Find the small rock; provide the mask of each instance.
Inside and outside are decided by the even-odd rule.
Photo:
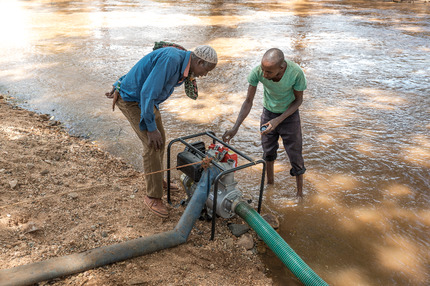
[[[148,281],[144,280],[141,279],[143,278],[132,278],[128,283],[127,285],[133,286],[134,285],[148,285]]]
[[[232,248],[233,246],[234,241],[233,240],[232,238],[228,238],[224,240],[224,242],[227,248]]]
[[[34,164],[30,163],[27,163],[26,165],[27,169],[33,169],[34,168]]]
[[[245,234],[238,240],[237,245],[238,247],[242,247],[248,250],[252,249],[254,246],[254,242],[252,236],[248,234]]]
[[[232,224],[234,223],[228,225],[228,226],[233,235],[235,235],[237,237],[241,236],[249,230],[249,226],[245,224]]]
[[[30,222],[23,228],[23,232],[26,233],[32,233],[37,231],[41,229],[33,222]]]
[[[44,170],[39,174],[43,175],[47,175],[49,172],[50,171],[46,169]]]
[[[15,179],[10,181],[9,180],[9,184],[12,189],[15,189],[17,187],[18,183],[19,182]]]
[[[264,219],[273,227],[271,228],[278,229],[279,227],[279,221],[277,217],[272,214],[268,213],[262,215],[263,219]]]
[[[78,198],[78,194],[76,193],[70,193],[68,194],[69,198],[74,199]]]
[[[45,121],[49,120],[49,115],[45,114],[40,114],[39,116],[41,120]]]
[[[60,125],[60,122],[58,121],[52,120],[47,124],[50,126],[56,126]]]
[[[107,237],[108,235],[106,231],[102,231],[102,234],[101,232],[102,237]]]
[[[257,244],[257,251],[259,254],[263,254],[267,252],[267,247],[265,243],[261,241]]]

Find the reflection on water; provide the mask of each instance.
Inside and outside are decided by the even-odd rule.
[[[308,171],[305,176],[305,198],[301,203],[295,200],[294,180],[288,175],[289,165],[285,153],[281,152],[276,163],[276,184],[266,188],[263,209],[274,212],[281,217],[280,233],[299,255],[323,278],[332,285],[427,285],[429,281],[430,175],[429,101],[430,77],[428,54],[430,50],[429,6],[419,1],[413,4],[384,1],[320,1],[316,0],[266,1],[151,1],[1,1],[0,7],[4,14],[0,21],[3,39],[0,43],[0,92],[13,94],[25,107],[53,115],[67,124],[73,133],[87,136],[111,152],[120,156],[140,168],[140,146],[121,113],[110,111],[110,102],[102,96],[111,84],[145,54],[151,51],[154,41],[165,40],[179,43],[190,49],[200,44],[209,44],[216,48],[221,62],[207,78],[199,79],[200,99],[191,102],[180,87],[161,108],[169,139],[210,129],[220,135],[233,125],[247,90],[246,75],[258,63],[264,51],[271,47],[279,47],[305,70],[309,83],[301,110],[304,136],[304,155]],[[254,107],[232,144],[255,159],[262,155],[258,132],[259,116],[262,108],[260,85]],[[270,251],[264,256],[276,285],[295,285],[299,283]],[[237,174],[242,190],[249,196],[256,198],[261,165]]]

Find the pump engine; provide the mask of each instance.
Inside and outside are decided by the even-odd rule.
[[[183,152],[178,153],[177,158],[177,167],[198,162],[203,160],[202,154],[209,157],[220,165],[224,170],[228,170],[237,167],[237,154],[220,144],[210,144],[206,150],[204,142],[199,141],[191,144],[192,146],[200,152],[196,152],[193,148],[186,147]],[[234,177],[234,172],[230,172],[221,177],[218,184],[217,197],[215,209],[215,213],[221,217],[226,218],[230,218],[235,215],[231,208],[233,201],[240,199],[242,195],[241,191],[237,189],[237,182]],[[183,173],[181,176],[181,181],[184,187],[188,197],[188,201],[192,197],[203,170],[201,163],[179,168]],[[210,216],[213,216],[214,210],[214,185],[212,185],[205,205],[207,212]]]

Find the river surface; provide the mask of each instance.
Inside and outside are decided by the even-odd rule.
[[[247,75],[259,62],[266,49],[277,47],[304,69],[308,82],[301,111],[304,141],[304,155],[306,166],[304,198],[302,202],[295,201],[295,181],[289,174],[290,165],[282,147],[275,166],[275,185],[265,189],[263,210],[277,215],[280,220],[280,234],[314,271],[331,285],[430,285],[430,63],[430,5],[419,1],[413,3],[396,3],[388,1],[320,1],[316,0],[266,1],[213,1],[207,0],[185,1],[82,1],[49,0],[26,1],[1,0],[0,32],[0,92],[14,97],[19,105],[38,112],[50,114],[64,123],[73,134],[87,137],[101,147],[141,169],[140,144],[120,111],[111,111],[111,102],[103,96],[114,81],[129,70],[140,58],[151,51],[155,41],[164,40],[178,43],[189,49],[207,43],[218,51],[219,65],[207,77],[198,79],[199,97],[197,101],[186,98],[181,86],[161,107],[168,140],[212,129],[219,136],[234,124],[247,90]],[[256,160],[262,157],[258,128],[261,110],[262,88],[260,84],[252,111],[231,144]],[[276,285],[301,285],[298,281],[269,250],[263,257]],[[257,166],[236,173],[240,188],[249,198],[257,199],[261,168]]]

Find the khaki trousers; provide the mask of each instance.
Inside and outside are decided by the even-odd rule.
[[[139,126],[141,110],[137,102],[132,102],[124,101],[120,96],[116,104],[130,123],[143,145],[143,165],[145,174],[163,170],[163,159],[166,140],[165,132],[159,110],[154,107],[154,111],[157,128],[161,134],[163,140],[163,144],[160,150],[155,150],[155,148],[149,148],[148,141],[147,130],[140,130]],[[162,198],[163,194],[163,172],[162,172],[151,175],[145,175],[147,191],[147,196],[155,198]]]

